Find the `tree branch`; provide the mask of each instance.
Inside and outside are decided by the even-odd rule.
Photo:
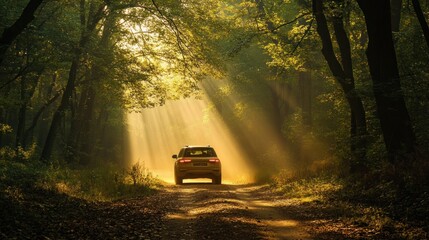
[[[13,25],[5,29],[0,39],[0,64],[3,62],[6,52],[12,43],[17,37],[27,26],[34,18],[34,14],[37,9],[44,0],[30,0],[30,1],[25,8],[20,16]]]

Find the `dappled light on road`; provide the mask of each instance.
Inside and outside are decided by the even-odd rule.
[[[210,235],[216,235],[215,239],[223,239],[228,235],[228,239],[240,239],[236,236],[254,236],[249,239],[312,239],[306,231],[304,222],[286,214],[282,213],[281,201],[272,199],[273,196],[266,198],[272,193],[266,192],[268,186],[264,185],[229,185],[193,184],[187,184],[176,187],[176,186],[171,187],[177,195],[176,203],[181,208],[167,215],[167,220],[169,227],[169,232],[176,228],[189,233],[193,231],[197,232],[205,229],[201,238],[208,239]]]

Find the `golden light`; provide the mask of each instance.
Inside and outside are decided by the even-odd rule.
[[[173,154],[177,154],[181,147],[188,145],[209,145],[214,147],[222,163],[222,167],[223,183],[236,184],[248,183],[253,181],[254,173],[246,158],[246,153],[239,146],[234,137],[219,115],[213,108],[207,97],[203,96],[202,99],[187,99],[168,101],[164,106],[148,109],[144,109],[139,113],[132,112],[127,114],[130,148],[130,164],[139,163],[155,176],[167,182],[172,183],[174,178],[174,163]]]

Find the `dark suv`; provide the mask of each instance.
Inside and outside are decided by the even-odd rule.
[[[176,159],[174,168],[175,178],[175,184],[183,184],[183,179],[204,178],[208,178],[212,179],[212,183],[217,184],[221,184],[221,163],[217,156],[215,151],[212,147],[208,146],[184,146],[180,151],[178,155],[174,154],[172,158]]]

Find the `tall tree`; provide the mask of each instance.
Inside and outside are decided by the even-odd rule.
[[[332,17],[335,32],[335,36],[340,49],[341,63],[337,58],[335,54],[327,21],[323,9],[323,0],[313,0],[313,11],[317,24],[317,31],[320,37],[322,44],[322,53],[325,58],[332,73],[340,85],[344,93],[351,110],[351,131],[352,141],[351,148],[354,159],[351,165],[351,172],[359,171],[363,170],[366,157],[366,143],[365,138],[367,134],[365,110],[364,109],[362,101],[355,88],[352,63],[350,43],[346,32],[344,28],[342,15]]]
[[[81,35],[80,40],[74,51],[74,56],[70,67],[68,79],[60,104],[54,114],[44,146],[41,155],[41,160],[47,162],[49,161],[54,145],[55,140],[61,121],[64,116],[65,112],[69,106],[69,102],[75,88],[75,84],[77,77],[79,66],[84,49],[91,39],[92,34],[93,35],[97,25],[104,16],[105,3],[97,4],[95,2],[91,2],[89,9],[88,19],[85,18],[86,14],[85,4],[85,0],[81,0],[80,3],[81,29]]]
[[[393,40],[391,24],[391,12],[389,0],[356,0],[364,14],[369,41],[366,53],[370,72],[372,78],[374,95],[376,103],[377,112],[381,127],[389,159],[393,164],[403,159],[405,153],[413,153],[415,145],[415,138],[412,126],[401,87],[396,55]]]
[[[80,163],[86,164],[89,163],[93,154],[93,150],[96,146],[97,140],[95,134],[95,127],[94,123],[96,106],[97,90],[101,89],[99,86],[102,79],[108,78],[109,72],[108,73],[109,60],[112,60],[113,50],[111,43],[111,36],[114,31],[114,27],[118,16],[115,12],[115,10],[108,6],[108,13],[103,24],[103,30],[96,51],[91,69],[89,74],[86,74],[86,81],[87,83],[82,86],[82,91],[79,106],[76,110],[74,124],[71,125],[69,147],[78,157]]]

